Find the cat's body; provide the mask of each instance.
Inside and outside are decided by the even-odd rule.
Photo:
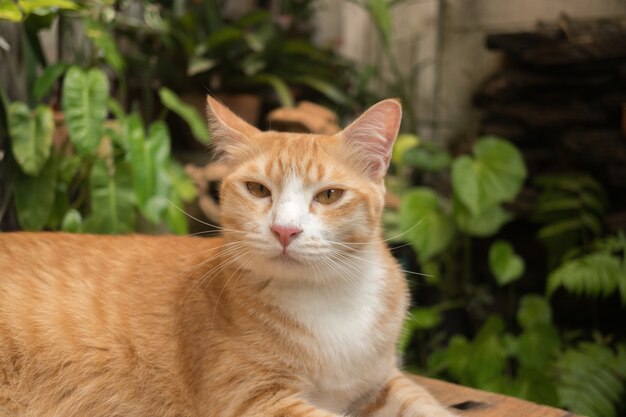
[[[450,416],[425,391],[405,378],[397,369],[396,346],[407,302],[407,292],[403,274],[380,238],[379,223],[383,192],[382,179],[389,146],[385,147],[382,161],[370,160],[367,153],[349,155],[347,144],[365,124],[358,121],[340,137],[261,133],[244,124],[217,103],[210,104],[215,139],[234,167],[222,184],[223,238],[163,237],[112,237],[57,234],[0,234],[0,416],[249,416],[330,417],[339,415],[429,417]],[[379,103],[379,111],[392,112],[389,123],[371,116],[364,121],[379,124],[393,143],[399,120],[395,102]]]

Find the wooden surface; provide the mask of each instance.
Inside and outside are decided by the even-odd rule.
[[[411,377],[417,382],[428,389],[441,403],[460,416],[475,417],[576,417],[573,413],[558,409],[533,403],[515,398],[461,386],[438,380],[412,375]]]

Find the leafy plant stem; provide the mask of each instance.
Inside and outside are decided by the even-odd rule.
[[[463,264],[463,269],[462,273],[463,279],[463,288],[467,288],[471,281],[472,264],[471,259],[472,244],[470,236],[464,233],[462,238]]]

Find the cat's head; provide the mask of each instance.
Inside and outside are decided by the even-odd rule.
[[[343,131],[333,136],[268,131],[262,132],[242,120],[215,99],[208,97],[208,115],[215,151],[231,168],[222,181],[221,190],[221,217],[228,248],[239,259],[238,264],[265,271],[272,276],[293,276],[297,274],[303,278],[339,270],[351,257],[362,256],[370,243],[380,242],[380,218],[384,202],[384,179],[401,119],[401,107],[398,101],[390,99],[377,103]]]

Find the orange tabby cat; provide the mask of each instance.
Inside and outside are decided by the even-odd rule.
[[[340,134],[328,136],[258,131],[209,97],[209,117],[216,149],[232,168],[223,181],[221,192],[223,238],[122,236],[114,237],[41,233],[0,234],[0,416],[200,416],[231,417],[244,416],[306,417],[368,416],[451,417],[425,390],[404,377],[397,367],[396,346],[407,304],[407,289],[402,273],[381,239],[380,222],[384,191],[383,178],[400,122],[401,106],[392,99],[376,104]]]

